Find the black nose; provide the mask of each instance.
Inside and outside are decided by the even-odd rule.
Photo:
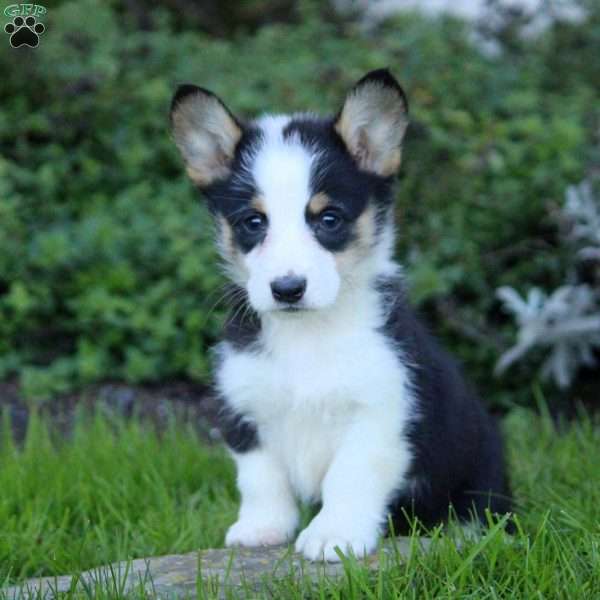
[[[293,303],[298,302],[302,297],[306,289],[306,278],[291,275],[278,278],[271,282],[271,287],[273,296],[278,302]]]

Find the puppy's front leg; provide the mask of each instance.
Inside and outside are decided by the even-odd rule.
[[[264,448],[242,453],[234,453],[237,470],[237,483],[241,496],[241,504],[238,519],[228,530],[225,540],[227,546],[241,545],[247,546],[273,545],[287,542],[293,535],[298,525],[299,513],[286,475],[281,465]]]
[[[383,412],[367,416],[352,426],[335,456],[322,484],[322,509],[297,539],[296,550],[303,553],[310,560],[338,561],[339,557],[335,550],[336,546],[343,552],[352,552],[357,558],[375,550],[382,527],[385,522],[388,504],[394,492],[401,486],[410,463],[409,448],[400,431]]]

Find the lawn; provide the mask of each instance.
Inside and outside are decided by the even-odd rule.
[[[225,530],[236,514],[236,497],[233,468],[222,448],[205,443],[191,427],[174,424],[161,434],[135,421],[123,422],[99,417],[79,419],[71,436],[52,434],[41,419],[32,419],[24,445],[18,447],[11,440],[6,419],[0,443],[0,582],[17,582],[29,576],[73,573],[114,560],[188,551],[222,545]],[[459,550],[450,538],[438,532],[431,551],[414,555],[407,561],[397,560],[378,573],[369,573],[356,565],[349,566],[345,577],[336,583],[287,580],[274,585],[272,597],[323,598],[600,598],[600,419],[582,414],[577,421],[555,425],[547,418],[519,408],[504,418],[503,426],[508,438],[510,470],[517,501],[517,534],[510,538],[497,529],[482,538],[463,541]],[[114,598],[120,594],[96,588],[81,595]]]

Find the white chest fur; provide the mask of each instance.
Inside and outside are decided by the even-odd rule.
[[[338,313],[330,319],[318,320],[292,314],[264,324],[260,340],[254,349],[237,350],[225,343],[220,348],[222,360],[217,376],[218,385],[231,407],[255,421],[258,427],[261,446],[269,450],[282,464],[296,493],[303,499],[318,499],[322,480],[338,448],[353,425],[362,419],[375,419],[379,435],[390,438],[390,453],[407,452],[402,434],[406,422],[412,415],[411,397],[407,373],[397,351],[377,328],[379,319],[375,313],[358,321]],[[368,444],[369,440],[356,440],[357,445]]]

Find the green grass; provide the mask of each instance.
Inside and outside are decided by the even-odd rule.
[[[65,574],[117,559],[183,551],[222,544],[225,526],[235,517],[234,471],[223,449],[205,445],[190,428],[172,426],[160,435],[137,422],[113,423],[99,416],[91,420],[81,419],[69,441],[53,440],[47,429],[38,419],[33,419],[23,449],[17,449],[4,434],[0,455],[0,578],[20,579],[27,576]]]
[[[37,418],[32,421],[25,444],[21,448],[12,443],[5,427],[0,443],[0,582],[17,582],[28,576],[73,573],[110,561],[220,546],[227,526],[235,518],[236,500],[233,469],[223,449],[204,444],[190,428],[174,425],[160,435],[136,422],[116,423],[98,417],[80,420],[72,437],[57,440]],[[413,554],[408,561],[395,560],[375,574],[350,561],[344,578],[336,582],[322,580],[312,584],[300,578],[272,583],[272,597],[299,598],[600,598],[600,419],[584,415],[576,422],[555,429],[548,418],[521,410],[513,412],[503,421],[509,444],[510,469],[518,505],[518,533],[511,538],[494,529],[481,539],[464,541],[459,550],[451,537],[436,531],[432,551]],[[83,598],[121,598],[117,583],[105,583],[83,591]]]

